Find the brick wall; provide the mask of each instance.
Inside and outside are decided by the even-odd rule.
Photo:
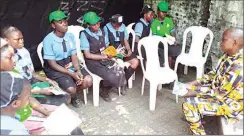
[[[238,26],[243,28],[243,0],[234,0],[230,1],[224,0],[183,0],[164,0],[169,2],[169,9],[170,9],[169,13],[172,17],[175,23],[176,33],[176,37],[181,44],[184,30],[190,26],[199,25],[207,27],[213,31],[214,35],[214,39],[206,67],[211,69],[213,61],[213,67],[216,65],[217,61],[221,54],[219,47],[219,42],[221,38],[223,31],[231,26]],[[156,12],[157,7],[157,3],[161,0],[144,0],[144,4],[150,4]]]

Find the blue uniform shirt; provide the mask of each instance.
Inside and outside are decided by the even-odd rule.
[[[115,41],[120,41],[119,37],[116,37],[116,31],[113,27],[111,23],[107,23],[105,27],[104,25],[104,31],[106,39],[105,37],[105,39],[109,40],[107,27],[108,27],[108,28],[113,34],[115,38]],[[127,41],[129,37],[128,31],[127,33],[126,26],[123,24],[122,24],[117,31],[122,32],[124,32],[125,38]],[[107,43],[105,40],[106,45],[110,44],[109,43],[109,41]]]
[[[24,124],[16,119],[9,116],[1,115],[1,135],[29,135],[29,133],[27,129],[25,128]]]
[[[80,40],[81,46],[80,44],[81,50],[89,51],[90,49],[90,45],[88,40],[85,34],[84,33],[83,31],[81,34]],[[99,28],[99,31],[96,33],[91,32],[89,28],[86,28],[85,31],[91,36],[97,39],[98,40],[99,40],[99,36],[102,36],[102,32]],[[106,39],[106,36],[105,38],[105,44],[108,45],[108,43],[106,43],[106,42],[110,42]]]
[[[136,36],[141,37],[143,30],[143,24],[140,22],[138,22],[135,26],[135,29],[134,29]],[[149,24],[149,22],[147,22],[142,18],[140,18],[140,21],[142,21],[147,27]]]
[[[43,43],[43,48],[44,54],[43,58],[49,60],[56,60],[58,61],[67,58],[73,54],[76,54],[76,44],[75,39],[73,35],[74,34],[69,33],[65,33],[64,37],[62,38],[58,37],[53,33],[55,32],[51,32],[44,38]],[[64,52],[63,46],[62,44],[63,40],[65,41],[67,52]]]

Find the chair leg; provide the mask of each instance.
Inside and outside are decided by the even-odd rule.
[[[135,73],[134,71],[133,78],[131,79],[135,80]]]
[[[87,94],[88,90],[87,92],[88,89],[83,89],[84,101],[85,106],[87,103]]]
[[[184,68],[184,74],[187,75],[188,71],[188,66],[185,65]]]
[[[155,84],[150,83],[150,98],[149,102],[150,100],[149,104],[149,108],[152,112],[153,111],[155,110],[156,100],[157,89],[157,85]]]
[[[100,81],[102,80],[93,79],[93,104],[95,107],[99,106],[99,89]]]
[[[131,89],[133,85],[133,75],[129,78],[128,83],[128,88]]]
[[[157,90],[161,90],[162,88],[162,84],[160,84],[157,86]]]
[[[142,81],[142,86],[141,95],[145,94],[144,93],[145,80],[144,75]]]
[[[121,96],[121,87],[118,88],[118,92],[119,94],[117,95]]]
[[[204,65],[203,67],[199,66],[198,68],[197,66],[197,74],[196,79],[201,78],[204,72]]]

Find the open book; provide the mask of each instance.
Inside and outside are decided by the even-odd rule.
[[[173,88],[173,92],[172,93],[176,95],[183,96],[186,94],[187,94],[188,90],[187,91],[188,85],[180,82],[176,81]]]
[[[75,113],[71,110],[64,104],[63,104],[60,106],[53,112],[51,114],[44,122],[43,125],[45,129],[46,129],[45,134],[52,135],[67,135],[71,133],[76,127],[82,123],[81,119],[79,118],[78,114]]]

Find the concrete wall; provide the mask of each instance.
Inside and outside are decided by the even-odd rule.
[[[170,9],[169,13],[172,17],[175,23],[176,33],[176,37],[181,44],[184,30],[190,26],[199,25],[207,27],[213,31],[214,35],[214,40],[211,48],[210,53],[207,64],[206,63],[206,68],[211,68],[212,62],[214,67],[216,65],[217,61],[221,54],[219,47],[219,45],[223,31],[231,26],[238,26],[243,28],[243,0],[234,0],[230,1],[226,0],[185,0],[186,1],[180,0],[164,0],[169,2],[169,9]],[[149,4],[154,8],[155,12],[157,8],[157,3],[161,0],[144,0],[144,4]],[[208,42],[208,37],[207,40]]]

